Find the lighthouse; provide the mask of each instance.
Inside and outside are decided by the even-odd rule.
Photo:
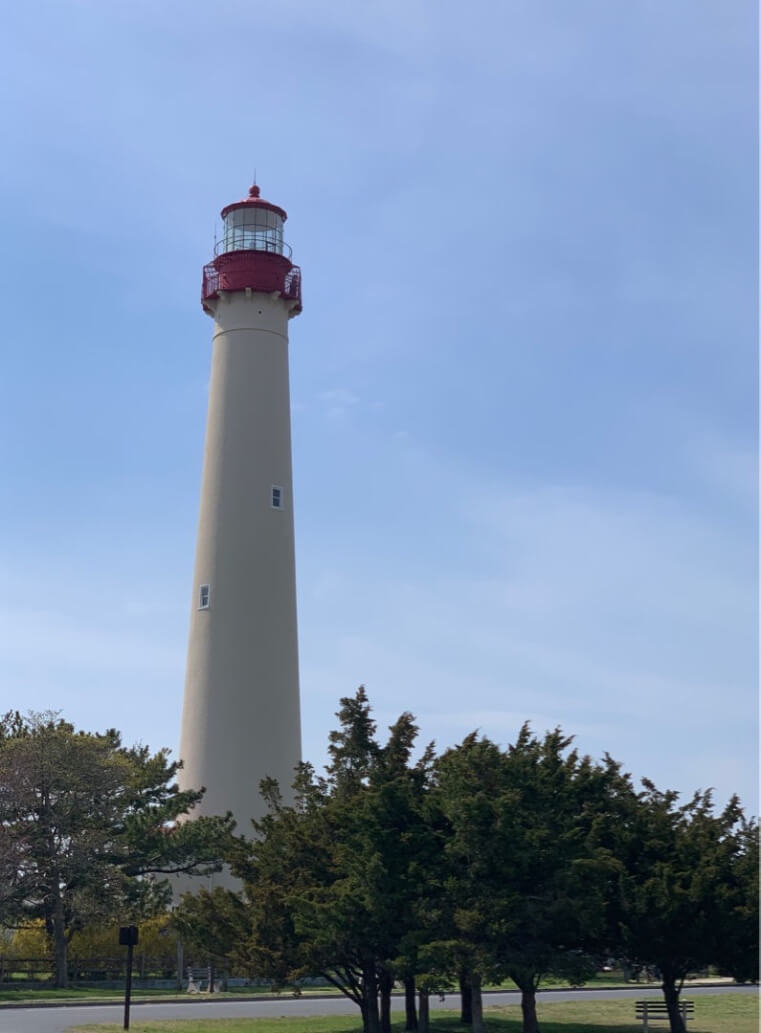
[[[250,834],[250,820],[264,813],[258,782],[267,775],[277,778],[286,795],[300,757],[300,722],[289,386],[288,328],[290,319],[301,311],[301,277],[282,234],[287,212],[262,198],[255,184],[244,199],[222,208],[222,233],[211,262],[203,268],[202,307],[213,320],[212,357],[180,746],[182,788],[207,788],[195,814],[222,814],[231,810],[243,835]]]

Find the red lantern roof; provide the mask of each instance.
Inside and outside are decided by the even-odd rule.
[[[250,207],[257,207],[267,209],[276,213],[285,221],[287,218],[287,213],[280,207],[265,200],[260,197],[260,189],[258,185],[254,184],[250,188],[248,197],[239,201],[229,204],[222,209],[221,216],[223,218],[231,211],[238,209]]]

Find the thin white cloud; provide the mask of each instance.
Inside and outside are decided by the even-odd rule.
[[[730,440],[716,433],[703,428],[691,437],[688,458],[708,489],[720,493],[729,493],[734,501],[754,511],[758,502],[759,471],[757,450]]]
[[[319,393],[318,398],[323,402],[333,406],[347,407],[357,405],[361,399],[353,392],[344,388],[335,388]]]
[[[335,388],[318,393],[318,399],[322,403],[324,415],[328,423],[338,428],[342,427],[347,421],[349,412],[360,403],[360,397],[350,390],[345,388]]]
[[[15,609],[0,610],[0,620],[4,633],[0,646],[0,659],[6,671],[11,664],[27,664],[31,667],[57,672],[62,678],[65,672],[76,671],[103,674],[150,673],[152,678],[175,676],[184,663],[184,652],[173,645],[157,641],[157,632],[134,626],[110,627],[99,626],[92,611],[78,616],[43,610],[21,610]],[[141,616],[149,615],[147,609]]]
[[[732,526],[684,500],[643,492],[605,491],[584,486],[484,483],[421,457],[409,475],[421,480],[433,524],[448,526],[454,543],[452,521],[465,523],[464,557],[446,557],[425,576],[410,576],[407,551],[376,564],[350,550],[327,557],[318,600],[302,584],[302,668],[309,756],[320,757],[332,721],[325,704],[364,681],[379,711],[389,715],[408,708],[420,718],[422,738],[449,745],[476,727],[495,739],[507,738],[528,718],[539,732],[558,723],[579,738],[580,749],[598,754],[607,749],[633,769],[686,792],[698,784],[715,784],[723,798],[736,789],[753,800],[756,585],[749,542],[735,537]],[[725,755],[733,748],[747,757],[742,785],[729,783]],[[674,736],[694,744],[673,749]]]

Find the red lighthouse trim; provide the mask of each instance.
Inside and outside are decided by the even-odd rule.
[[[256,207],[266,209],[277,213],[285,222],[287,219],[287,214],[284,209],[265,200],[261,199],[259,186],[255,184],[250,187],[248,197],[240,201],[231,203],[223,208],[220,214],[223,219],[231,211],[238,209],[250,207]]]
[[[293,315],[302,312],[301,295],[301,271],[284,256],[265,252],[249,251],[234,251],[221,254],[203,268],[202,305],[208,311],[207,301],[219,297],[219,291],[228,292],[249,289],[266,293],[278,293],[284,298],[295,302]]]
[[[266,240],[257,243],[255,233],[252,238],[253,246],[223,251],[204,267],[201,299],[204,309],[211,314],[208,302],[219,297],[220,292],[230,292],[248,289],[265,293],[276,293],[285,299],[295,302],[291,312],[294,316],[302,311],[301,294],[301,272],[299,267],[294,265],[286,255],[278,252],[284,247],[290,255],[290,249],[281,243],[278,250],[271,250]],[[287,214],[282,208],[261,199],[258,185],[250,188],[248,198],[228,205],[220,212],[223,218],[233,210],[251,207],[269,210],[277,214],[285,221]],[[266,249],[259,250],[258,245]]]

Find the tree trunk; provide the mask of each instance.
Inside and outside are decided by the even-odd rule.
[[[483,1033],[484,1028],[483,1023],[482,1001],[481,988],[481,978],[480,973],[471,973],[470,979],[471,989],[472,1029],[473,1033]]]
[[[58,892],[54,903],[53,924],[54,956],[55,962],[55,988],[62,989],[68,987],[67,943],[63,900]]]
[[[670,1024],[670,1033],[686,1033],[686,1028],[679,1007],[679,1002],[680,990],[676,988],[675,982],[674,978],[669,978],[664,974],[662,986]]]
[[[391,993],[393,985],[393,979],[390,973],[385,969],[381,971],[379,979],[380,997],[380,1025],[381,1033],[391,1033]]]
[[[429,1033],[429,996],[427,992],[421,990],[419,994],[419,1010],[418,1033]]]
[[[461,1000],[461,1005],[460,1024],[468,1026],[472,1024],[472,989],[468,972],[464,970],[460,973],[459,980],[459,984]]]
[[[418,1029],[418,1022],[416,1008],[416,987],[414,974],[411,976],[406,976],[404,980],[405,996],[405,1031],[414,1031]]]
[[[364,1033],[380,1033],[380,1019],[378,1006],[377,985],[376,973],[374,963],[363,967],[363,992],[365,1007],[363,1011]]]
[[[523,1020],[523,1033],[539,1033],[536,1010],[536,989],[533,985],[521,988],[521,1005]]]

